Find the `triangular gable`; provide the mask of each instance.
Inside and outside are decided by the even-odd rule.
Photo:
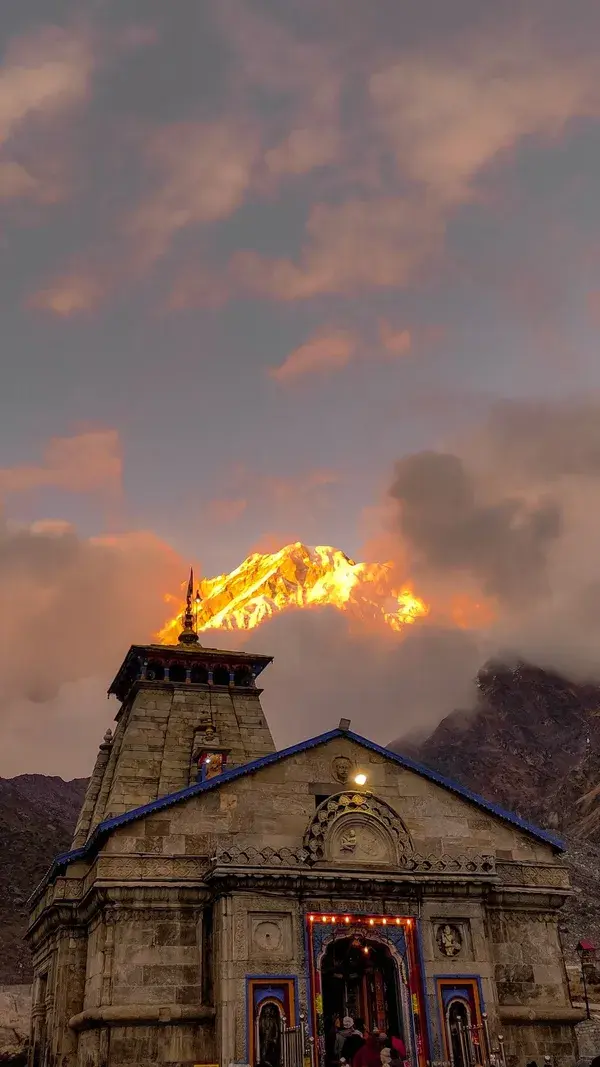
[[[244,765],[227,770],[215,778],[196,783],[137,808],[105,820],[97,826],[84,846],[57,857],[46,877],[36,891],[34,896],[71,862],[87,858],[113,830],[195,796],[219,788],[225,784],[257,772],[278,762],[326,743],[337,738],[346,738],[369,751],[377,753],[402,768],[411,771],[449,791],[562,853],[567,849],[561,839],[497,805],[486,800],[479,795],[410,758],[394,752],[353,732],[337,728],[274,753],[262,757]]]

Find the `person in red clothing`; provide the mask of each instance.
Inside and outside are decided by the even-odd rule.
[[[352,1062],[352,1067],[381,1067],[382,1036],[378,1030],[373,1030],[366,1039],[365,1043],[356,1053]]]
[[[406,1047],[404,1041],[399,1037],[391,1036],[391,1046],[393,1053],[393,1058],[397,1058],[403,1061],[407,1058]]]

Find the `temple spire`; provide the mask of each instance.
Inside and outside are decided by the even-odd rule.
[[[193,568],[190,568],[190,573],[186,596],[186,609],[183,618],[183,629],[179,636],[179,643],[187,645],[198,644],[198,636],[196,632],[192,605],[194,581],[193,572]]]

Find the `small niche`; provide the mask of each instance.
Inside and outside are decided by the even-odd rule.
[[[194,664],[191,669],[190,680],[192,684],[208,684],[209,678],[208,670],[204,664]]]
[[[228,665],[216,665],[213,669],[213,684],[216,686],[228,686],[230,679],[230,673]]]
[[[234,674],[234,686],[242,688],[250,688],[253,684],[253,677],[251,669],[245,665],[235,667]]]
[[[187,679],[187,673],[186,668],[182,663],[174,662],[169,665],[169,681],[175,684],[184,684]]]
[[[165,676],[165,670],[163,664],[157,660],[150,660],[147,665],[145,676],[148,681],[163,681]]]

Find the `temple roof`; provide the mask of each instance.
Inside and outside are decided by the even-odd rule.
[[[95,829],[84,846],[57,857],[44,880],[35,892],[34,897],[72,862],[87,858],[95,853],[111,832],[126,824],[163,810],[197,795],[217,789],[224,785],[257,772],[264,768],[338,738],[346,738],[367,750],[382,756],[404,769],[411,771],[443,788],[560,852],[564,852],[567,848],[559,837],[508,811],[410,758],[396,753],[349,730],[344,730],[339,727],[292,746],[223,772],[217,777],[196,783],[144,805],[103,821]]]
[[[126,655],[115,677],[108,690],[108,695],[115,695],[122,701],[131,687],[132,681],[129,669],[134,660],[155,658],[172,661],[181,660],[203,664],[208,658],[212,663],[217,662],[251,665],[255,678],[273,661],[273,657],[264,655],[238,651],[208,648],[199,644],[187,645],[183,644],[171,645],[150,643],[142,645],[132,645]]]

